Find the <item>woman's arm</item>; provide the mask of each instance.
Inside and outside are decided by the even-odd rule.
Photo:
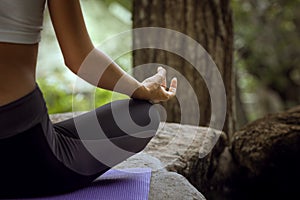
[[[63,54],[66,66],[73,72],[85,80],[99,87],[110,90],[114,90],[115,85],[125,86],[127,87],[118,87],[117,92],[129,95],[134,98],[149,100],[156,102],[167,100],[175,95],[177,86],[176,78],[171,81],[171,85],[169,91],[166,91],[165,71],[162,67],[158,68],[158,73],[147,79],[141,83],[126,73],[114,62],[102,52],[96,49],[93,45],[87,31],[83,17],[79,0],[48,0],[48,6],[51,18],[59,44]],[[89,67],[85,67],[86,71],[81,71],[81,67],[88,55],[90,60],[92,60],[91,64],[88,63]],[[98,74],[102,74],[101,78],[95,76]],[[135,90],[133,94],[131,94],[133,90]],[[97,65],[95,66],[89,66],[91,65]]]

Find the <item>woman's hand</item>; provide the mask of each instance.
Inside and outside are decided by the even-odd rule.
[[[156,74],[146,79],[141,83],[141,87],[140,87],[136,90],[132,96],[134,98],[148,100],[153,103],[158,103],[162,101],[166,101],[170,99],[176,95],[177,83],[177,79],[174,77],[171,81],[170,87],[168,88],[166,84],[166,71],[163,67],[158,67],[157,72]]]

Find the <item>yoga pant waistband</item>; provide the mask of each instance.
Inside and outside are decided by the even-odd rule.
[[[47,116],[47,108],[41,90],[36,83],[35,89],[28,94],[10,103],[0,107],[0,139],[2,139],[10,137],[29,129],[41,121],[46,114]]]

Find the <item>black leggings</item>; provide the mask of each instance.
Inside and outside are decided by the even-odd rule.
[[[86,186],[99,176],[115,165],[119,163],[143,149],[155,134],[159,126],[160,118],[157,110],[150,102],[132,99],[115,101],[105,105],[85,114],[54,124],[53,125],[49,119],[46,106],[41,92],[37,85],[35,90],[20,99],[1,107],[0,108],[0,198],[11,198],[34,197],[59,194],[75,190]]]

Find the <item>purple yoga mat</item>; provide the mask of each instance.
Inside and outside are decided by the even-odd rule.
[[[71,193],[52,197],[39,198],[29,199],[32,200],[147,200],[150,186],[151,172],[151,168],[132,168],[119,170],[112,169],[108,171],[104,174],[95,180],[90,186]]]

